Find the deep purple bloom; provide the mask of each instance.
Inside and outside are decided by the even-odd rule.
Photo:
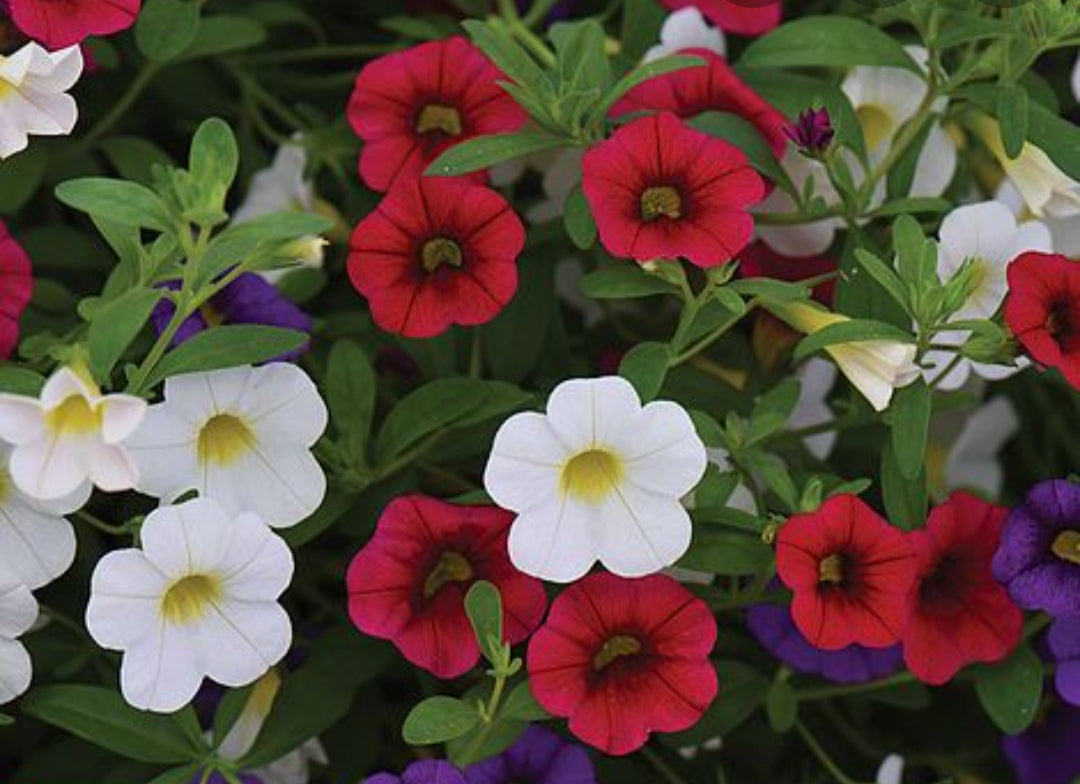
[[[1080,615],[1080,486],[1065,480],[1052,480],[1039,483],[1030,490],[1023,504],[1013,509],[1005,523],[999,548],[993,562],[994,577],[1005,586],[1018,605],[1028,610],[1041,610],[1058,617]]]
[[[220,773],[215,771],[205,780],[205,784],[228,784],[228,780]],[[241,773],[237,778],[244,784],[263,784],[261,779],[251,774]],[[199,784],[203,782],[202,771],[192,779],[191,784]]]
[[[181,326],[172,342],[174,347],[212,326],[224,324],[252,324],[279,327],[310,333],[312,325],[310,317],[289,300],[272,284],[255,273],[243,273],[202,306],[199,312],[188,318]],[[171,301],[162,299],[152,313],[152,323],[158,335],[164,330],[175,312],[175,306]],[[308,350],[306,345],[277,359],[282,360],[293,359]],[[161,285],[165,288],[176,289],[180,287],[178,282],[170,281]]]
[[[448,762],[442,761],[425,760],[411,764],[400,776],[387,773],[379,773],[364,780],[363,784],[467,784],[465,777],[458,769]]]
[[[1057,619],[1050,628],[1047,637],[1048,648],[1056,664],[1055,682],[1057,691],[1061,698],[1074,705],[1080,706],[1080,616],[1076,617]]]
[[[555,732],[542,726],[535,725],[528,728],[518,741],[508,750],[497,756],[471,766],[466,771],[467,784],[597,784],[592,763],[585,749],[578,745],[565,740]]]
[[[1019,784],[1071,784],[1080,773],[1080,746],[1076,743],[1080,735],[1080,709],[1061,703],[1055,703],[1030,729],[1019,735],[1002,737],[1002,749],[1015,771]]]
[[[824,108],[816,110],[811,108],[800,113],[796,121],[783,126],[782,131],[801,151],[811,155],[821,155],[827,150],[833,140],[835,133],[828,110]]]

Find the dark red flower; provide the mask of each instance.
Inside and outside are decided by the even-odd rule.
[[[753,243],[739,254],[739,271],[744,278],[764,277],[791,282],[799,282],[838,272],[838,264],[834,259],[822,256],[793,257],[781,254],[773,250],[766,243],[758,241]],[[815,286],[813,290],[813,297],[826,306],[832,306],[835,290],[835,278]]]
[[[569,586],[553,603],[546,623],[534,634],[528,649],[527,664],[530,686],[538,702],[552,715],[568,718],[570,731],[581,740],[611,755],[628,754],[644,745],[651,731],[674,732],[693,726],[715,698],[718,688],[716,673],[708,658],[718,636],[715,620],[706,605],[669,576],[659,575],[633,580],[598,571]]]
[[[918,557],[919,573],[913,588],[910,614],[902,636],[905,664],[921,680],[936,686],[947,682],[965,665],[975,662],[995,662],[1007,656],[1019,643],[1023,624],[1022,614],[1003,587],[995,581],[992,572],[992,560],[1000,541],[1002,528],[1009,510],[988,503],[966,493],[958,492],[932,511],[925,527],[909,533],[909,540]]]
[[[659,0],[669,10],[676,10],[690,6],[697,7],[708,20],[725,31],[738,34],[752,36],[760,35],[774,28],[780,23],[782,12],[780,0]]]
[[[0,359],[9,357],[17,345],[19,336],[19,320],[30,300],[33,288],[31,260],[25,251],[9,233],[5,224],[0,220]]]
[[[713,267],[733,259],[751,239],[754,221],[747,208],[763,199],[764,181],[750,166],[744,154],[726,142],[694,130],[667,112],[637,119],[617,131],[610,139],[590,149],[583,158],[583,188],[597,223],[602,243],[612,254],[644,262],[654,259],[684,257],[699,267]]]
[[[352,127],[365,143],[360,157],[360,176],[369,187],[378,191],[387,191],[398,177],[416,177],[448,147],[474,137],[518,130],[526,120],[526,113],[496,82],[504,76],[473,45],[459,35],[442,41],[427,43],[371,61],[358,75],[347,112]]]
[[[60,49],[79,43],[90,36],[108,35],[127,29],[133,25],[140,10],[142,0],[8,0],[12,21],[23,34],[39,42],[50,50]]]
[[[385,197],[376,210],[357,225],[351,237],[348,273],[355,288],[368,299],[374,321],[383,329],[410,337],[430,337],[441,333],[453,324],[472,326],[490,321],[512,298],[517,286],[516,259],[524,247],[525,228],[508,203],[495,191],[463,179],[430,177],[403,181]]]
[[[793,122],[784,126],[782,130],[785,136],[803,152],[813,156],[820,156],[828,150],[835,136],[835,131],[827,108],[816,109],[810,108],[800,113],[797,119]]]
[[[1009,264],[1007,277],[1009,289],[1004,308],[1005,321],[1020,343],[1032,358],[1043,365],[1059,369],[1071,385],[1080,389],[1080,262],[1071,260],[1060,254],[1029,252],[1023,254]]]
[[[504,609],[504,634],[512,644],[524,640],[542,620],[547,601],[542,583],[515,570],[509,559],[506,542],[513,515],[493,506],[455,506],[423,495],[398,497],[383,511],[372,539],[354,556],[347,573],[350,618],[366,634],[391,641],[407,660],[441,678],[459,677],[475,666],[481,656],[464,608],[465,595],[476,580],[488,580],[500,590]]]
[[[853,494],[830,497],[816,512],[792,516],[780,529],[777,540],[777,567],[780,578],[794,593],[792,616],[800,632],[815,646],[827,650],[838,650],[852,644],[878,648],[890,646],[899,640],[907,616],[910,593],[918,568],[918,560],[905,534],[888,523]]]
[[[692,48],[679,53],[705,59],[705,66],[682,69],[645,81],[626,95],[614,108],[612,114],[616,117],[639,111],[669,111],[682,118],[691,118],[706,112],[724,112],[736,115],[752,124],[770,145],[779,159],[788,145],[783,131],[786,121],[785,117],[741,80],[723,57],[710,50]]]

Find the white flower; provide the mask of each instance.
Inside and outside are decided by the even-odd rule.
[[[38,616],[38,605],[30,591],[17,575],[0,567],[0,704],[7,703],[22,694],[30,685],[32,674],[32,663],[27,651],[18,638],[33,626]]]
[[[902,784],[904,767],[905,766],[904,759],[898,755],[893,754],[886,757],[879,768],[874,784]]]
[[[1013,365],[988,364],[976,362],[959,355],[960,350],[969,337],[971,332],[963,330],[949,330],[936,333],[934,337],[934,343],[944,348],[937,348],[927,351],[923,357],[922,376],[928,383],[934,382],[937,389],[944,391],[953,391],[965,386],[973,373],[986,381],[998,381],[1008,378],[1029,366],[1031,361],[1024,357],[1017,357]],[[948,369],[944,377],[939,376]]]
[[[291,640],[291,620],[277,601],[292,579],[293,561],[289,548],[257,515],[245,513],[233,518],[211,499],[195,499],[180,505],[162,507],[150,513],[140,531],[142,547],[110,552],[99,561],[93,575],[85,622],[92,637],[101,647],[124,652],[120,675],[122,692],[128,703],[140,709],[172,713],[192,700],[205,676],[229,687],[245,686],[264,674],[287,653]]]
[[[1027,209],[1034,216],[1040,218],[1046,217],[1067,218],[1080,215],[1080,184],[1064,173],[1042,149],[1028,142],[1024,143],[1020,153],[1016,158],[1009,158],[1004,149],[998,123],[990,117],[982,116],[974,122],[977,133],[996,158]]]
[[[1076,220],[1074,216],[1059,217],[1049,214],[1042,216],[1041,220],[1051,232],[1053,252],[1072,257],[1080,256],[1080,220]],[[1035,217],[1024,202],[1024,198],[1013,182],[1006,177],[1001,183],[995,195],[996,200],[1006,205],[1017,219],[1028,220]]]
[[[0,55],[0,160],[26,149],[30,135],[52,136],[69,134],[74,128],[78,114],[77,103],[66,93],[78,80],[83,70],[83,60],[80,47],[74,46],[55,52],[49,52],[31,41],[9,56]]]
[[[300,368],[287,363],[273,363],[260,367],[241,367],[172,377],[165,381],[164,402],[150,408],[143,424],[128,442],[141,473],[136,489],[169,503],[191,489],[218,502],[229,514],[254,511],[275,527],[289,527],[308,517],[321,503],[326,491],[326,476],[310,450],[327,426],[327,410],[313,382]]]
[[[796,371],[800,382],[800,392],[797,404],[788,422],[788,428],[794,430],[823,424],[833,420],[833,413],[826,400],[837,380],[837,368],[830,362],[816,357],[809,359]],[[830,454],[837,439],[837,434],[835,430],[807,437],[803,441],[808,451],[819,460],[825,460]]]
[[[694,48],[711,50],[722,56],[726,56],[726,43],[723,31],[708,24],[699,10],[691,5],[670,14],[663,24],[660,34],[661,43],[649,49],[645,55],[644,62],[650,62],[679,53],[681,51]]]
[[[0,394],[0,438],[13,445],[9,463],[10,475],[18,488],[35,499],[52,501],[74,494],[88,493],[90,484],[110,492],[130,489],[137,481],[137,470],[123,444],[139,425],[146,412],[146,402],[140,398],[122,394],[102,395],[95,383],[70,368],[64,367],[55,372],[46,382],[38,399],[10,394]]]
[[[549,397],[546,414],[522,413],[509,418],[498,431],[485,472],[485,488],[498,505],[518,513],[509,537],[509,553],[515,566],[526,573],[555,582],[572,582],[585,574],[598,559],[610,572],[627,577],[645,576],[675,563],[689,547],[692,522],[679,500],[692,490],[703,475],[707,464],[706,452],[685,409],[670,401],[653,402],[643,406],[631,383],[619,377],[569,380],[559,385]]]
[[[960,432],[941,461],[930,461],[932,466],[937,462],[941,476],[931,476],[932,484],[937,485],[941,496],[947,495],[949,491],[962,489],[980,491],[990,499],[999,498],[1003,484],[1003,470],[997,458],[1000,451],[1019,430],[1019,418],[1011,402],[1006,397],[995,397],[965,418]]]
[[[789,226],[757,224],[757,233],[764,242],[776,252],[793,257],[804,257],[818,255],[824,252],[832,245],[836,232],[844,226],[842,218],[835,217]],[[828,206],[839,204],[840,197],[830,181],[824,165],[789,148],[782,159],[781,164],[797,190],[801,193],[812,177],[812,196],[822,199]],[[789,214],[797,211],[796,202],[780,187],[773,189],[769,196],[753,211],[766,213]]]
[[[1078,56],[1071,73],[1070,83],[1075,100],[1080,101],[1080,56]]]

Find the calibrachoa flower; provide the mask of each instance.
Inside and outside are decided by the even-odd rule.
[[[246,513],[233,517],[211,499],[195,499],[179,505],[161,507],[148,515],[140,531],[141,547],[109,552],[97,564],[91,582],[91,597],[86,613],[86,627],[99,646],[124,653],[120,674],[122,693],[130,705],[147,711],[174,712],[191,701],[205,677],[229,687],[245,686],[263,675],[287,653],[292,636],[290,619],[277,601],[292,579],[293,561],[289,547],[269,529],[258,515]]]
[[[794,515],[780,529],[777,540],[777,566],[779,577],[794,593],[791,611],[797,628],[812,645],[827,650],[840,650],[854,643],[875,648],[889,647],[899,641],[908,611],[908,601],[918,567],[916,554],[902,532],[888,523],[855,495],[838,495],[829,499],[815,513]]]
[[[529,727],[511,748],[497,756],[473,765],[466,769],[465,773],[468,784],[596,784],[596,777],[592,763],[586,750],[575,744],[568,742],[548,728],[538,725]]]
[[[10,234],[4,222],[0,220],[0,358],[6,358],[10,356],[17,344],[19,336],[19,320],[30,299],[33,288],[32,268],[30,259],[26,252]]]
[[[955,489],[977,490],[990,499],[1001,495],[1004,473],[998,455],[1006,444],[1019,430],[1020,422],[1015,409],[1007,397],[1001,396],[992,399],[968,416],[960,432],[947,453],[931,439],[927,460],[928,478],[932,493],[942,496]]]
[[[1077,745],[1077,738],[1080,734],[1080,708],[1054,702],[1043,710],[1038,720],[1024,733],[1017,735],[1002,735],[1001,744],[1002,750],[1016,773],[1018,784],[1071,784],[1080,774],[1080,750]]]
[[[683,256],[699,267],[716,267],[734,258],[750,240],[754,221],[746,210],[764,197],[764,182],[750,166],[744,154],[729,143],[694,130],[668,112],[637,119],[618,130],[610,139],[590,149],[583,158],[583,188],[597,222],[602,243],[613,255],[642,261]]]
[[[388,773],[379,773],[364,780],[363,784],[468,784],[462,772],[448,762],[432,760],[421,760],[410,765],[400,776]]]
[[[647,51],[643,61],[650,62],[674,55],[686,49],[706,49],[722,56],[726,55],[726,41],[722,30],[709,24],[699,10],[691,5],[667,15],[660,32],[660,43]]]
[[[780,22],[782,13],[781,2],[777,0],[661,0],[662,6],[674,10],[690,6],[698,8],[711,21],[725,31],[742,35],[754,36],[762,34],[777,26]]]
[[[510,559],[522,571],[554,582],[572,582],[586,573],[597,560],[614,573],[630,578],[649,574],[675,563],[690,546],[691,520],[679,500],[701,480],[707,464],[706,451],[686,411],[676,403],[661,400],[642,406],[634,387],[620,376],[564,381],[550,395],[546,413],[520,413],[505,421],[496,435],[484,476],[485,488],[496,503],[517,513],[509,538]]]
[[[819,156],[827,151],[835,136],[835,130],[832,125],[829,113],[826,108],[816,109],[811,108],[801,112],[795,122],[783,126],[782,130],[785,136],[803,153]]]
[[[505,635],[513,644],[524,640],[542,620],[547,601],[542,583],[515,570],[507,554],[506,543],[512,516],[497,507],[456,505],[417,495],[397,498],[383,511],[372,539],[356,554],[348,570],[349,612],[354,624],[366,634],[390,640],[408,660],[442,678],[459,677],[475,666],[481,655],[463,605],[466,593],[476,580],[488,580],[499,589],[504,605]]]
[[[312,380],[298,367],[282,362],[259,367],[246,366],[170,377],[165,383],[163,402],[151,407],[142,426],[128,442],[140,470],[137,490],[169,503],[193,488],[202,496],[213,498],[231,515],[254,511],[274,527],[287,527],[302,521],[319,507],[326,490],[326,476],[310,450],[327,425],[327,410]]]
[[[29,589],[15,573],[7,571],[0,563],[0,705],[8,702],[22,694],[29,687],[32,676],[32,662],[25,648],[18,638],[32,627],[38,616],[38,605]]]
[[[1027,352],[1035,361],[1047,366],[1057,368],[1074,387],[1080,388],[1080,263],[1059,255],[1040,253],[1025,253],[1011,263],[1008,270],[1009,291],[1005,301],[1004,315],[1007,325]]]
[[[1025,501],[1010,512],[1002,533],[1001,543],[993,562],[994,577],[1006,586],[1013,599],[1024,609],[1041,610],[1058,617],[1080,615],[1080,486],[1065,480],[1048,480],[1035,485],[1028,493]]]
[[[74,99],[66,93],[78,80],[82,72],[83,60],[80,50],[75,46],[51,53],[31,41],[10,56],[0,56],[0,160],[26,149],[30,135],[52,136],[69,134],[75,126],[79,110]],[[28,1],[34,5],[51,6],[53,3]]]
[[[103,395],[86,373],[63,366],[47,380],[38,398],[6,394],[0,395],[0,438],[13,445],[8,466],[11,478],[19,489],[34,499],[52,501],[79,493],[86,497],[91,483],[103,490],[112,492],[130,489],[137,482],[138,470],[123,444],[140,425],[146,412],[146,402],[140,398],[122,394]]]
[[[1008,510],[988,503],[964,492],[957,492],[945,503],[932,509],[925,527],[910,532],[909,540],[919,559],[919,571],[912,594],[911,611],[902,635],[905,664],[920,680],[937,686],[949,681],[962,667],[975,662],[993,663],[1004,658],[1019,644],[1024,617],[1004,589],[993,577],[991,564]]]
[[[387,191],[397,178],[415,178],[445,150],[465,140],[478,136],[517,131],[526,121],[525,111],[496,83],[504,76],[473,45],[459,35],[442,41],[430,42],[374,60],[363,69],[357,79],[347,112],[352,127],[364,142],[360,160],[360,174],[365,184],[376,191]]]
[[[844,227],[843,218],[828,217],[795,225],[757,225],[756,233],[771,249],[790,257],[816,256],[825,253],[833,243],[837,231]],[[781,160],[781,165],[800,194],[808,191],[812,199],[821,199],[828,205],[836,206],[841,198],[830,180],[824,164],[820,161],[802,154],[794,148],[789,148]],[[791,195],[781,188],[773,188],[767,197],[755,210],[766,213],[790,214],[801,211]]]
[[[514,296],[518,279],[516,260],[525,245],[524,227],[505,199],[495,191],[462,179],[433,177],[404,182],[389,193],[376,210],[358,224],[351,237],[348,273],[353,285],[368,301],[374,321],[384,330],[418,338],[438,335],[454,324],[473,326],[491,321]]]
[[[1070,704],[1080,706],[1080,614],[1074,617],[1056,619],[1048,632],[1047,639],[1048,647],[1056,662],[1055,683],[1057,693]]]
[[[127,29],[133,25],[139,12],[142,0],[39,0],[7,0],[12,20],[23,34],[40,42],[46,47],[53,50],[79,43],[88,37],[108,35]]]
[[[1080,184],[1063,172],[1043,150],[1029,142],[1025,142],[1018,157],[1012,158],[1005,151],[997,121],[985,115],[976,119],[974,123],[978,135],[997,159],[1006,174],[1007,180],[1014,188],[1031,214],[1037,217],[1074,217],[1080,214]]]
[[[689,728],[698,721],[718,693],[717,675],[708,657],[717,639],[716,623],[706,604],[665,574],[630,581],[607,573],[595,573],[570,586],[553,602],[547,622],[534,634],[528,649],[527,662],[531,689],[539,704],[555,716],[568,718],[570,731],[581,740],[611,755],[623,755],[641,748],[652,731],[673,732]]]

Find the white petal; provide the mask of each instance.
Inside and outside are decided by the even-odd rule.
[[[229,525],[230,539],[228,548],[218,567],[222,576],[225,591],[232,600],[244,602],[265,602],[275,600],[285,591],[291,581],[294,567],[292,553],[285,541],[269,529],[261,518],[252,514],[241,514]]]
[[[130,705],[139,709],[167,713],[175,712],[190,702],[198,691],[205,674],[198,670],[196,649],[187,628],[169,625],[162,621],[147,636],[125,652],[120,672],[122,694]]]
[[[508,546],[511,562],[522,572],[551,582],[570,583],[585,575],[596,560],[596,539],[598,534],[591,509],[576,504],[563,495],[553,495],[546,504],[529,509],[518,516],[511,527]]]
[[[548,422],[560,440],[576,453],[581,451],[613,444],[624,438],[627,430],[641,410],[640,400],[634,387],[626,379],[614,376],[592,379],[573,379],[562,383],[552,392],[547,405]]]
[[[0,704],[7,703],[24,693],[29,688],[32,678],[32,663],[30,657],[25,648],[21,643],[12,640],[0,639]]]
[[[21,491],[34,498],[44,500],[57,499],[79,491],[88,480],[88,473],[85,467],[84,452],[93,445],[84,439],[66,439],[53,435],[33,442],[17,446],[11,455],[10,470],[12,479]]]
[[[610,499],[598,516],[601,521],[598,553],[600,562],[610,571],[624,577],[639,577],[654,573],[674,564],[689,548],[692,528],[690,518],[683,506],[670,497],[644,492],[633,486],[624,486],[619,493]]]
[[[216,414],[232,411],[245,393],[254,368],[245,366],[206,373],[193,373],[170,377],[165,384],[164,399],[169,413],[182,418],[199,427]]]
[[[625,429],[613,443],[615,450],[623,458],[627,482],[643,490],[664,495],[670,498],[679,498],[691,491],[703,477],[708,461],[707,453],[686,411],[678,404],[668,401],[657,401],[646,405],[639,416]]]
[[[1001,259],[1005,247],[1010,243],[1017,228],[1014,216],[1006,205],[997,201],[988,201],[975,204],[964,205],[953,210],[945,217],[940,228],[939,279],[944,283],[952,278],[966,259],[973,258],[995,261]]]
[[[0,438],[9,443],[18,445],[28,443],[41,437],[45,429],[40,403],[34,398],[9,394],[0,394]]]
[[[816,357],[809,360],[799,368],[797,374],[800,380],[800,393],[798,401],[787,425],[789,429],[799,429],[819,425],[832,419],[833,414],[827,402],[827,398],[835,384],[837,377],[837,369],[832,363]],[[809,452],[820,460],[826,459],[831,452],[837,438],[837,433],[832,431],[805,438],[804,442]]]
[[[96,397],[95,391],[76,373],[68,367],[64,366],[60,368],[49,377],[43,386],[40,396],[41,405],[47,410],[54,408],[73,396],[81,397],[92,402]]]
[[[0,582],[0,638],[15,639],[30,629],[37,619],[39,610],[37,602],[28,588],[13,575],[5,572]]]
[[[520,511],[545,502],[557,494],[560,474],[564,463],[574,454],[558,439],[544,415],[529,412],[514,415],[503,423],[496,435],[484,476],[485,488],[496,504],[506,509]]]
[[[218,571],[227,557],[234,534],[230,517],[216,501],[205,498],[197,498],[181,504],[158,508],[147,516],[140,533],[144,553],[151,563],[164,574],[173,579],[190,575]]]
[[[287,527],[297,524],[312,514],[322,502],[326,489],[326,476],[317,460],[304,448],[290,448],[266,446],[258,444],[254,451],[225,466],[208,466],[204,468],[204,482],[199,488],[200,494],[216,499],[231,516],[247,511],[256,513],[274,527]]]
[[[147,402],[141,398],[118,394],[105,397],[100,404],[103,417],[102,426],[102,437],[107,444],[114,445],[123,441],[136,431],[146,414],[147,410]]]
[[[303,370],[289,363],[272,363],[255,370],[252,382],[243,400],[238,405],[261,443],[312,446],[326,429],[328,418],[327,409],[314,383]]]
[[[134,488],[138,480],[138,470],[134,461],[122,446],[110,446],[102,444],[94,447],[88,462],[89,476],[94,485],[107,492],[120,492]]]
[[[237,687],[249,684],[264,674],[288,652],[292,637],[292,627],[288,616],[280,605],[273,603],[234,602],[225,599],[197,623],[199,633],[192,635],[199,662],[206,675],[225,686]]]
[[[76,541],[72,525],[64,518],[43,513],[22,500],[20,496],[11,491],[8,499],[0,505],[0,559],[30,590],[35,590],[51,582],[64,573],[73,562],[76,550]]]
[[[197,451],[198,428],[187,419],[175,414],[171,401],[167,406],[163,404],[150,407],[144,420],[136,432],[126,440],[125,445],[138,466],[139,474],[137,489],[146,494],[170,501],[184,492],[198,486],[199,469]]]
[[[1078,57],[1074,65],[1071,75],[1070,81],[1073,94],[1077,101],[1080,101],[1080,57]]]
[[[879,769],[876,776],[875,784],[902,784],[904,765],[904,759],[898,755],[893,754],[886,757]]]
[[[91,597],[86,610],[86,624],[91,636],[100,646],[114,650],[123,650],[151,635],[161,621],[160,606],[170,580],[137,549],[126,549],[111,552],[102,557],[95,568],[91,582]]]
[[[938,197],[945,191],[951,182],[956,171],[957,159],[957,152],[955,144],[952,139],[939,124],[934,124],[916,163],[916,170],[910,190],[911,197]]]
[[[1008,398],[997,397],[973,413],[968,419],[961,433],[950,451],[946,465],[946,482],[949,489],[979,489],[992,498],[997,498],[1002,490],[1003,470],[995,457],[1019,429],[1019,419],[1015,410]]]
[[[686,49],[695,48],[709,49],[722,56],[726,54],[726,42],[722,31],[708,24],[699,10],[691,5],[670,14],[665,21],[661,30],[661,45],[651,48],[645,57],[645,62],[650,62]]]
[[[913,362],[915,353],[914,346],[886,340],[873,340],[863,342],[831,346],[827,350],[844,374],[877,411],[883,411],[887,408],[895,388],[911,380],[909,371],[914,368]]]

